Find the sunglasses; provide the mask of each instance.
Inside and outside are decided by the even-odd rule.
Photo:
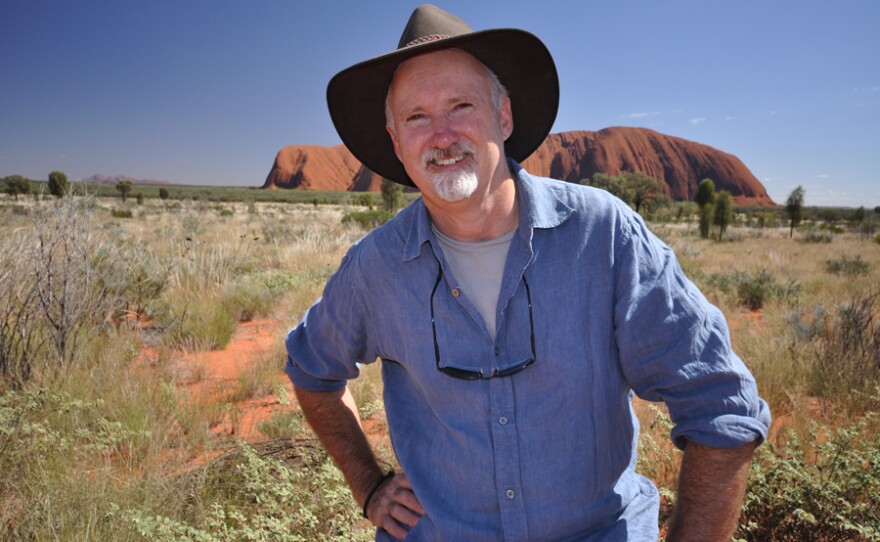
[[[517,374],[535,362],[535,334],[531,299],[529,286],[524,274],[522,278],[526,293],[529,314],[531,349],[531,357],[524,361],[513,366],[501,369],[497,368],[488,373],[457,368],[450,366],[441,366],[439,344],[437,338],[434,305],[434,297],[443,276],[442,266],[438,266],[438,275],[433,288],[430,299],[432,329],[436,366],[439,371],[453,378],[464,380],[485,380],[497,377],[505,377]]]

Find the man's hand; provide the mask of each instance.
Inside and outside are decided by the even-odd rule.
[[[368,519],[376,526],[383,529],[396,538],[402,540],[408,532],[404,525],[411,529],[416,524],[424,513],[423,507],[415,495],[409,482],[404,474],[398,474],[386,480],[375,490],[368,504],[366,511]]]
[[[678,496],[667,540],[671,542],[697,541],[702,542],[729,542],[736,528],[745,491],[749,467],[757,442],[753,442],[737,448],[724,449],[707,447],[689,441],[685,448],[678,485]]]

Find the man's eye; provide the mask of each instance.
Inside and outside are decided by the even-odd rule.
[[[406,121],[409,122],[416,122],[424,119],[427,117],[423,114],[414,114],[407,117]]]

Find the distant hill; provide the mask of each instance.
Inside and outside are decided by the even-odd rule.
[[[679,201],[692,200],[702,179],[712,178],[717,190],[728,190],[737,205],[775,206],[762,184],[737,157],[705,145],[643,128],[613,127],[597,131],[573,131],[549,135],[539,148],[523,162],[523,168],[534,174],[574,182],[591,178],[596,171],[615,175],[625,172],[642,172],[665,183],[672,198]],[[332,147],[293,145],[279,151],[263,187],[312,190],[380,191],[381,178],[364,166],[342,145]]]
[[[138,179],[123,175],[107,175],[100,173],[96,173],[90,177],[82,179],[82,182],[99,183],[103,184],[107,183],[114,184],[123,179],[131,180],[134,184],[164,185],[173,184],[169,181],[149,179]]]

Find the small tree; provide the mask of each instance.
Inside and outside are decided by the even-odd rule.
[[[803,218],[803,212],[804,196],[805,192],[802,186],[797,186],[789,195],[786,201],[785,211],[787,216],[790,221],[790,238],[792,238],[794,228],[800,223]]]
[[[167,189],[163,187],[159,189],[159,195],[160,199],[164,200],[168,199],[170,195],[168,189]]]
[[[704,207],[707,204],[713,204],[716,202],[717,196],[714,183],[710,178],[705,178],[699,184],[697,193],[695,197],[695,201],[700,208]]]
[[[51,194],[57,198],[63,198],[68,192],[68,180],[65,173],[56,170],[50,173],[48,179],[48,187]]]
[[[850,222],[854,225],[859,225],[865,220],[867,216],[867,212],[864,206],[861,206],[855,210],[852,214],[850,218]]]
[[[625,173],[623,176],[625,185],[632,195],[631,202],[638,214],[641,211],[643,206],[650,203],[652,200],[661,198],[666,195],[664,188],[664,183],[645,174],[640,172],[634,173]]]
[[[714,220],[715,214],[715,203],[707,203],[700,208],[699,213],[699,225],[701,237],[704,239],[708,239],[709,237],[711,226]]]
[[[19,194],[26,195],[31,192],[31,181],[21,175],[12,175],[4,178],[3,181],[5,184],[5,192],[13,196],[14,200],[17,201]]]
[[[403,193],[403,186],[399,184],[383,177],[381,185],[381,193],[384,209],[394,214],[402,205]]]
[[[733,206],[731,194],[727,190],[722,190],[718,194],[715,206],[714,223],[718,228],[718,241],[720,242],[724,233],[733,220]]]
[[[634,196],[631,187],[628,186],[623,176],[613,176],[606,173],[598,172],[593,175],[592,179],[581,180],[581,184],[584,184],[605,190],[628,204],[631,204]]]
[[[717,199],[714,183],[711,179],[707,178],[701,181],[699,185],[695,200],[699,208],[700,220],[700,234],[703,239],[708,239],[711,225],[714,221],[715,211],[715,203]]]
[[[116,190],[120,192],[122,199],[123,203],[125,203],[127,199],[127,195],[130,193],[133,188],[133,181],[126,179],[120,179],[115,186]]]

